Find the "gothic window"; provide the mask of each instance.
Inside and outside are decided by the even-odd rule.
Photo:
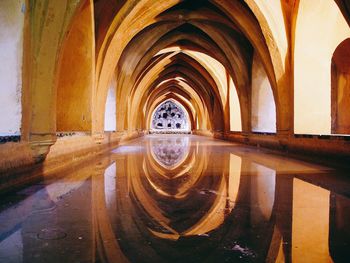
[[[160,105],[156,110],[153,115],[152,121],[151,125],[152,129],[159,130],[189,130],[189,124],[187,116],[183,108],[172,100],[168,100]]]

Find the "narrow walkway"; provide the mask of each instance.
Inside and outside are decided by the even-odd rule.
[[[50,179],[5,196],[0,203],[0,262],[153,262],[345,262],[350,244],[350,179],[334,169],[286,158],[257,149],[223,141],[188,135],[150,135],[130,142],[113,150],[110,154],[58,179]]]

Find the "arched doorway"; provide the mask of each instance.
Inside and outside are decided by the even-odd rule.
[[[347,38],[337,47],[334,53],[332,58],[331,77],[331,104],[332,108],[331,112],[332,120],[332,134],[350,134],[350,116],[349,112],[350,102],[350,61],[349,63],[350,55],[350,38]]]

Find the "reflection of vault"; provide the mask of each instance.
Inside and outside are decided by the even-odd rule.
[[[198,152],[196,147],[192,147],[182,165],[170,171],[171,175],[169,177],[169,170],[158,164],[152,157],[151,148],[147,146],[148,152],[147,156],[143,161],[143,171],[136,169],[137,165],[140,161],[138,156],[131,156],[128,160],[127,179],[127,187],[131,196],[132,201],[129,205],[133,206],[138,218],[144,222],[149,232],[154,236],[165,239],[176,240],[182,236],[202,235],[211,231],[219,227],[224,221],[226,215],[231,212],[235,205],[235,201],[237,196],[237,190],[240,180],[240,173],[229,173],[227,168],[219,172],[208,169],[209,165],[209,156],[205,154],[206,150]],[[217,162],[216,157],[212,157],[211,162]],[[232,183],[238,184],[233,188]],[[227,166],[230,160],[226,160]],[[182,211],[180,215],[177,210]]]

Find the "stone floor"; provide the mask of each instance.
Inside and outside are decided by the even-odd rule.
[[[157,262],[349,262],[350,240],[350,182],[349,171],[326,167],[292,159],[260,149],[203,137],[187,135],[150,135],[130,142],[117,148],[107,155],[94,160],[78,169],[42,181],[12,193],[0,197],[0,262]]]

